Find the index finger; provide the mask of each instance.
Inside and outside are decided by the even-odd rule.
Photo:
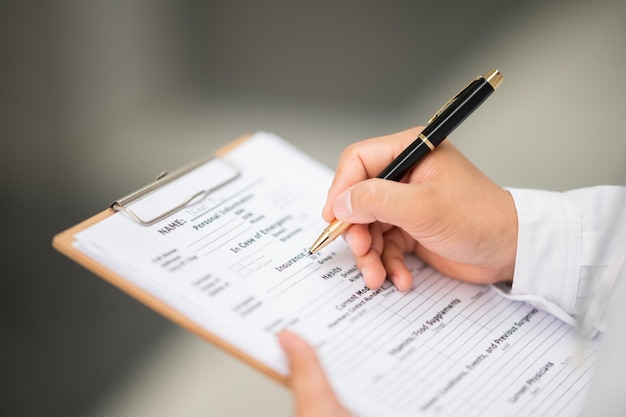
[[[333,181],[327,195],[327,199],[323,208],[322,214],[324,219],[329,222],[334,219],[332,206],[336,196],[358,182],[375,177],[386,167],[411,143],[415,141],[424,127],[418,126],[401,132],[365,140],[350,145],[342,152]]]

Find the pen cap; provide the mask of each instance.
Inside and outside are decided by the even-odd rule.
[[[501,83],[503,79],[503,77],[501,73],[496,69],[492,69],[492,70],[486,73],[483,77],[492,87],[495,91],[498,87]]]

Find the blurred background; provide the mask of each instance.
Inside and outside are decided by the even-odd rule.
[[[425,123],[440,106],[470,80],[496,66],[506,77],[502,87],[450,139],[500,185],[561,190],[597,184],[623,184],[626,170],[626,142],[623,135],[626,53],[626,1],[579,1],[386,1],[362,0],[301,2],[284,0],[148,1],[58,1],[1,2],[0,9],[0,177],[2,238],[0,415],[7,416],[194,416],[291,415],[290,395],[285,388],[167,321],[50,248],[53,235],[107,207],[110,202],[152,180],[161,171],[174,168],[245,133],[260,130],[275,132],[333,169],[342,149],[352,142]]]

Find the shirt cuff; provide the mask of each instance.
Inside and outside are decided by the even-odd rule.
[[[516,261],[512,286],[509,293],[512,298],[526,301],[533,305],[548,311],[566,322],[573,324],[579,283],[581,262],[581,223],[579,210],[577,204],[562,193],[539,190],[515,189],[508,189],[514,200],[518,218],[518,235]]]

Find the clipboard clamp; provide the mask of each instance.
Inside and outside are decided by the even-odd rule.
[[[193,202],[199,202],[213,192],[237,179],[241,173],[239,169],[232,162],[225,158],[221,158],[210,154],[209,156],[186,165],[170,173],[166,171],[158,175],[155,181],[132,193],[115,201],[110,205],[110,209],[117,212],[124,212],[140,225],[149,226],[181,210]],[[203,165],[215,159],[219,159],[227,164],[233,170],[233,174],[213,187],[196,192],[191,195],[179,203],[154,217],[146,220],[140,217],[127,206],[131,204],[169,183]]]

